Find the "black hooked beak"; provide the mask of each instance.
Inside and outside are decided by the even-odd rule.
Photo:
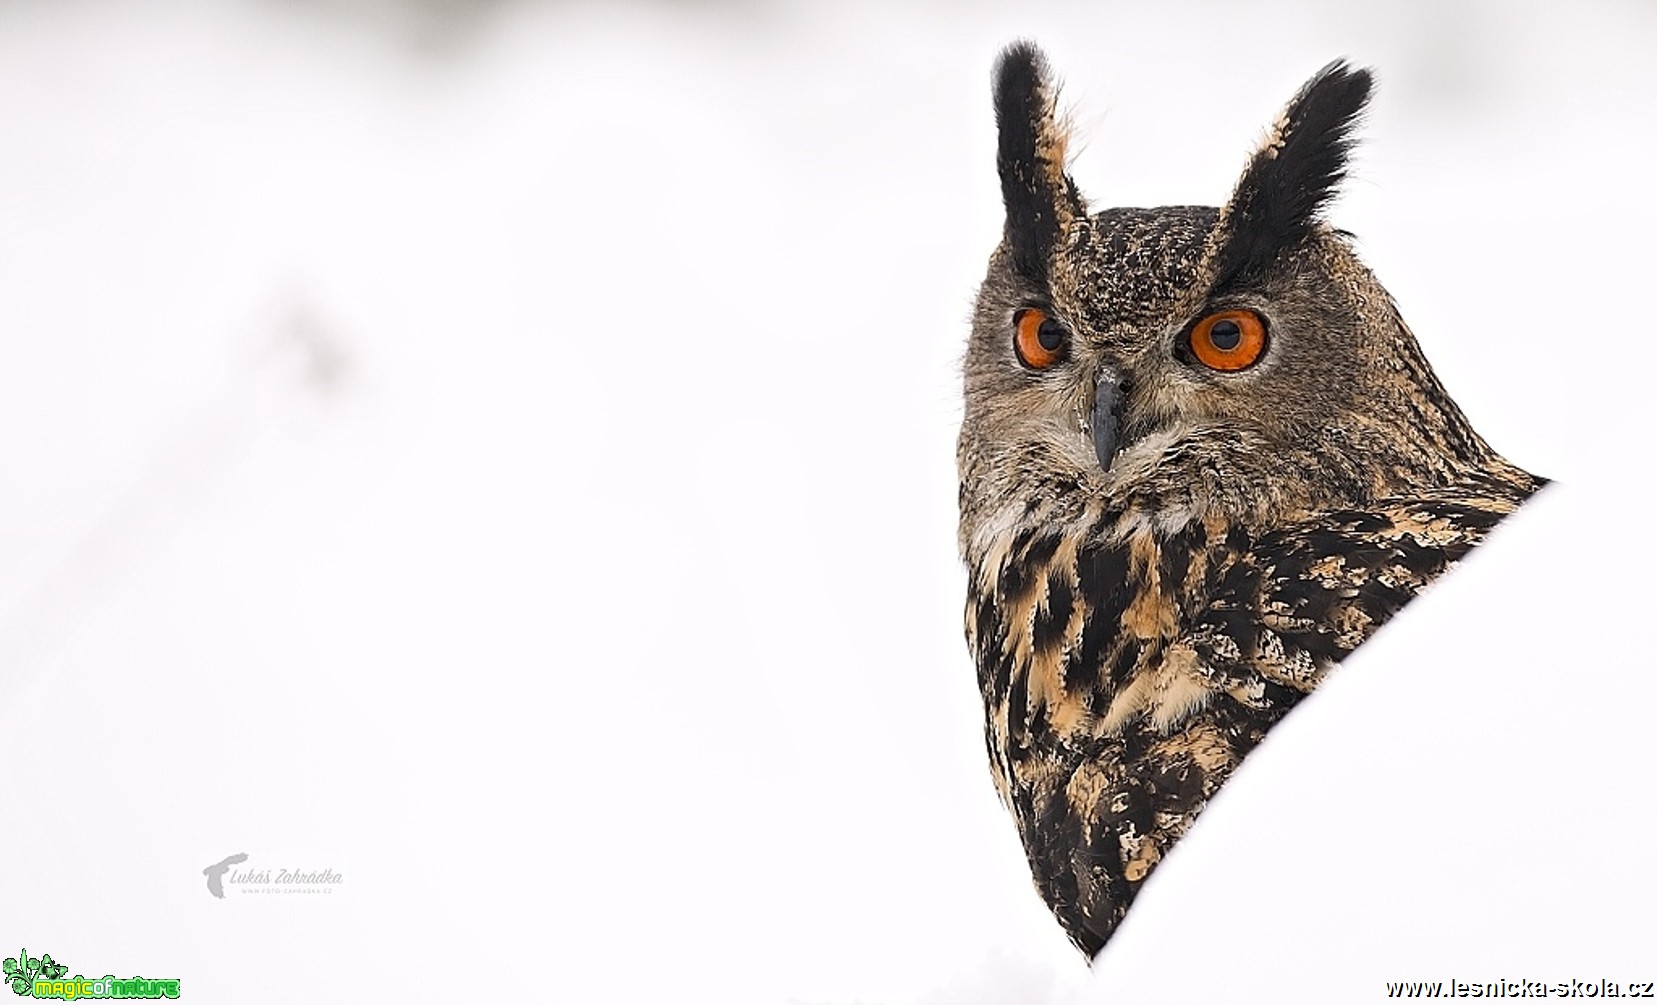
[[[1128,380],[1121,369],[1105,365],[1098,372],[1091,419],[1091,430],[1095,452],[1102,470],[1108,471],[1120,444],[1122,420],[1122,413],[1128,393]]]

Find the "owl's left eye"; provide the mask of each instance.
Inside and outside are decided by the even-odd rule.
[[[1266,345],[1266,326],[1263,318],[1251,310],[1227,310],[1205,316],[1193,327],[1189,335],[1189,348],[1197,360],[1211,369],[1227,372],[1243,370],[1255,363],[1264,352]]]
[[[1067,331],[1063,325],[1039,308],[1026,308],[1014,315],[1015,329],[1014,348],[1021,362],[1032,369],[1046,369],[1058,363],[1063,357],[1069,340]]]

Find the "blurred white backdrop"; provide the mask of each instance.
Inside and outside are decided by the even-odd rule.
[[[1650,683],[1647,362],[1657,10],[1644,3],[863,4],[583,3],[348,0],[110,3],[0,4],[0,419],[8,471],[0,516],[0,941],[48,952],[86,975],[180,976],[192,1001],[417,1000],[499,988],[528,1001],[902,1003],[1146,1000],[1371,1001],[1389,979],[1654,978]],[[1452,392],[1498,450],[1562,483],[1364,652],[1269,742],[1167,864],[1092,975],[1039,903],[984,764],[954,546],[953,436],[967,308],[1000,225],[987,81],[998,48],[1021,36],[1046,46],[1084,133],[1074,175],[1096,204],[1218,203],[1281,102],[1334,56],[1377,68],[1381,84],[1336,224],[1354,232]],[[211,898],[200,870],[238,851],[255,867],[331,868],[345,880],[328,896]]]

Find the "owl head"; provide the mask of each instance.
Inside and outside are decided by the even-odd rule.
[[[995,536],[1039,510],[1044,521],[1107,506],[1166,528],[1213,515],[1229,524],[1260,525],[1313,510],[1360,507],[1380,498],[1443,487],[1502,464],[1444,392],[1387,292],[1356,256],[1346,235],[1324,224],[1322,211],[1343,178],[1354,125],[1370,95],[1372,76],[1338,61],[1318,72],[1292,99],[1247,164],[1226,205],[1091,210],[1066,168],[1067,129],[1056,114],[1055,87],[1040,51],[1023,42],[1007,49],[997,66],[994,94],[1005,227],[978,296],[965,364],[965,410],[960,442],[964,550],[971,552],[974,535]]]

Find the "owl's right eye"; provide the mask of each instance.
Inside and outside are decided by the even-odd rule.
[[[1063,357],[1069,340],[1068,333],[1064,326],[1039,308],[1025,308],[1014,315],[1015,330],[1014,349],[1021,363],[1032,369],[1046,369],[1058,363]]]

